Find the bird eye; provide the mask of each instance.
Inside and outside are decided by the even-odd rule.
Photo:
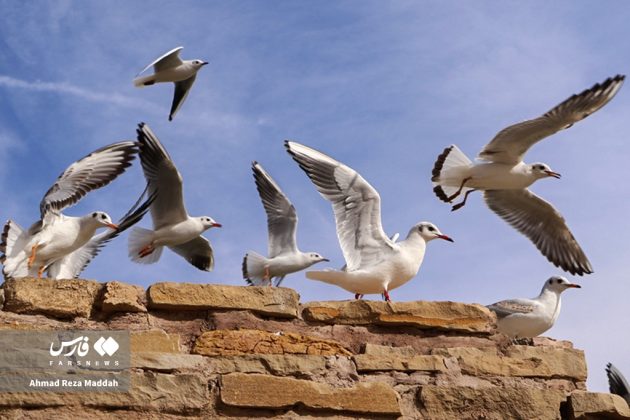
[[[429,228],[428,226],[428,229],[429,231],[434,232],[435,230],[435,228],[434,228],[430,226]]]
[[[96,212],[92,214],[92,217],[95,218],[97,217],[97,213]]]

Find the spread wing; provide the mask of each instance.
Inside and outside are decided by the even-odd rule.
[[[375,264],[386,258],[387,254],[393,252],[394,244],[383,231],[381,221],[381,214],[380,197],[377,191],[354,170],[322,153],[298,143],[287,141],[284,145],[293,158],[306,173],[314,184],[321,195],[332,203],[336,221],[337,233],[347,266],[347,271],[352,271]]]
[[[546,258],[555,265],[572,274],[577,275],[589,274],[593,272],[591,265],[586,256],[567,226],[561,214],[550,204],[526,189],[520,190],[490,190],[484,191],[484,198],[488,207],[513,227],[529,238]]]
[[[124,172],[126,168],[130,166],[138,150],[137,143],[130,141],[123,141],[106,146],[95,151],[70,165],[59,177],[46,193],[40,203],[41,218],[43,219],[48,211],[58,212],[76,203],[89,192],[104,186],[108,184],[118,176]]]
[[[140,123],[137,132],[137,137],[140,144],[140,158],[144,174],[148,184],[148,195],[157,195],[150,209],[155,230],[162,227],[187,220],[188,215],[183,202],[182,178],[170,157],[156,136],[146,124]]]
[[[579,94],[575,94],[540,117],[522,122],[508,127],[499,132],[490,143],[485,146],[477,157],[482,160],[503,163],[517,163],[523,160],[524,155],[530,147],[539,141],[563,129],[569,128],[574,124],[600,109],[610,101],[622,86],[625,76],[617,75],[593,86]]]
[[[621,373],[615,366],[608,362],[606,369],[606,371],[609,383],[609,388],[611,393],[616,394],[624,398],[630,406],[630,387],[624,376]]]
[[[495,312],[498,318],[500,319],[513,314],[526,314],[531,312],[535,310],[536,306],[535,302],[529,300],[523,299],[511,299],[509,300],[503,300],[487,306],[487,308]]]
[[[177,66],[183,63],[179,56],[179,54],[183,47],[179,46],[168,52],[163,55],[145,67],[137,76],[141,75],[143,73],[151,67],[154,66],[154,70],[156,73],[162,70]]]
[[[156,196],[155,194],[148,197],[141,205],[140,202],[146,194],[148,186],[133,206],[117,223],[119,229],[109,230],[100,234],[96,235],[82,247],[67,255],[49,266],[47,270],[49,277],[55,279],[66,279],[77,278],[80,274],[98,254],[107,243],[118,236],[123,232],[134,225],[142,219],[149,209]]]
[[[188,95],[193,84],[196,78],[196,74],[187,79],[174,83],[175,87],[173,100],[171,110],[169,116],[169,121],[171,121],[182,105]]]
[[[268,232],[268,255],[270,259],[285,253],[297,253],[296,236],[297,222],[298,220],[295,208],[272,178],[268,174],[258,162],[252,162],[252,168],[257,189],[267,216]]]
[[[212,271],[214,264],[213,250],[208,240],[202,236],[199,237],[180,245],[168,247],[178,254],[186,259],[191,264],[201,270],[206,271]]]

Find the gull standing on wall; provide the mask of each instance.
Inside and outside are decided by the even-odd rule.
[[[292,141],[286,141],[285,146],[288,152],[306,173],[322,196],[332,203],[336,224],[338,238],[346,263],[345,270],[310,271],[306,273],[307,278],[336,285],[355,294],[355,298],[359,299],[365,294],[383,294],[385,300],[390,301],[389,291],[401,286],[413,278],[417,273],[423,260],[427,242],[437,238],[453,242],[451,238],[441,233],[436,226],[428,222],[421,222],[412,227],[404,241],[393,242],[382,229],[380,197],[377,191],[353,169],[316,150]]]
[[[243,277],[249,284],[254,285],[272,284],[272,278],[276,277],[275,286],[279,286],[286,275],[302,270],[322,261],[330,261],[315,252],[302,252],[297,248],[296,239],[297,224],[298,220],[295,208],[277,184],[258,162],[252,162],[252,169],[257,189],[267,216],[268,234],[268,258],[250,250],[244,257],[242,267]]]
[[[134,262],[145,264],[155,263],[159,260],[164,246],[168,247],[200,270],[211,271],[214,265],[213,251],[208,240],[200,235],[206,230],[213,227],[222,227],[209,216],[193,217],[189,216],[184,206],[182,177],[163,146],[155,135],[146,124],[140,123],[137,130],[138,140],[140,144],[140,158],[144,174],[148,184],[149,197],[156,196],[150,207],[154,230],[150,230],[136,227],[130,232],[128,245],[129,256]]]
[[[66,208],[75,204],[89,192],[108,184],[129,167],[138,150],[137,143],[130,141],[123,141],[106,146],[91,153],[68,167],[46,193],[40,204],[41,219],[27,230],[23,230],[15,221],[9,220],[4,227],[0,249],[5,254],[0,257],[5,278],[13,278],[31,276],[42,277],[44,271],[49,270],[48,275],[59,279],[60,264],[64,264],[64,258],[80,249],[92,239],[97,229],[103,227],[119,230],[108,214],[101,211],[96,211],[81,217],[66,216],[60,212]]]
[[[554,276],[545,281],[543,288],[537,297],[530,299],[521,298],[517,299],[504,300],[487,306],[491,310],[496,313],[498,331],[512,338],[530,338],[535,337],[547,331],[553,326],[559,315],[561,308],[561,293],[568,288],[580,288],[581,286],[570,282],[562,276]]]
[[[454,211],[465,205],[468,194],[482,189],[487,206],[513,227],[529,238],[546,258],[555,265],[572,274],[582,275],[594,272],[590,262],[567,226],[563,217],[553,206],[527,189],[532,184],[539,179],[551,177],[560,178],[546,163],[527,164],[522,161],[525,153],[537,142],[561,130],[568,128],[601,108],[611,100],[622,86],[625,76],[617,75],[567,99],[540,117],[510,126],[502,130],[480,152],[478,158],[485,162],[476,165],[455,145],[448,146],[438,157],[434,166],[431,179],[434,185],[434,191],[438,198],[449,203],[464,192],[464,199],[453,207]]]
[[[166,53],[144,68],[138,75],[139,76],[152,66],[154,67],[154,74],[135,78],[133,84],[137,87],[143,87],[152,85],[156,83],[173,82],[175,86],[174,95],[171,108],[169,115],[169,121],[171,121],[182,105],[188,94],[195,80],[197,73],[203,66],[209,63],[200,59],[190,60],[181,60],[179,53],[184,48],[180,46]]]

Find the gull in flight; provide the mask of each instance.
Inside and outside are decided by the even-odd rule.
[[[192,60],[181,60],[179,53],[184,48],[180,46],[166,53],[144,68],[138,75],[139,76],[153,66],[154,70],[153,74],[134,79],[134,85],[137,87],[143,87],[152,85],[156,83],[173,82],[175,86],[174,95],[169,117],[169,121],[171,121],[182,105],[188,94],[195,80],[197,73],[207,62],[198,59]]]
[[[106,146],[93,152],[69,166],[60,176],[47,192],[40,203],[40,220],[34,223],[28,230],[23,230],[15,221],[9,220],[4,228],[0,250],[4,254],[0,259],[3,266],[4,278],[15,278],[28,276],[41,278],[47,269],[50,277],[59,278],[61,267],[74,252],[81,249],[92,240],[97,229],[105,226],[118,231],[119,227],[113,223],[109,215],[101,211],[96,211],[81,217],[66,216],[61,211],[73,205],[89,192],[108,184],[129,167],[138,150],[137,143],[130,141],[124,141]],[[114,237],[121,232],[106,234]]]
[[[567,99],[540,117],[510,126],[502,130],[483,148],[478,157],[483,163],[473,165],[466,155],[455,145],[448,146],[438,157],[434,166],[431,179],[434,185],[434,191],[438,198],[449,203],[463,193],[465,198],[453,207],[453,211],[463,207],[469,194],[482,189],[487,206],[513,227],[529,238],[546,258],[555,265],[574,275],[588,274],[593,272],[590,262],[567,226],[563,217],[552,205],[528,190],[529,186],[539,179],[551,177],[560,178],[559,174],[543,163],[525,164],[522,159],[529,148],[539,141],[582,120],[608,103],[622,86],[625,76],[617,75]]]
[[[423,260],[427,242],[437,238],[453,242],[451,238],[441,233],[436,226],[428,222],[421,222],[412,227],[405,240],[396,243],[386,235],[382,227],[380,197],[377,191],[353,169],[312,148],[287,140],[285,146],[288,152],[306,173],[322,196],[332,203],[339,242],[346,262],[345,268],[341,270],[310,271],[306,273],[307,278],[336,285],[355,294],[355,298],[359,299],[365,294],[383,294],[386,301],[390,301],[389,291],[401,286],[413,278],[417,273]]]
[[[622,374],[612,363],[608,363],[606,367],[606,371],[609,383],[609,389],[612,394],[616,394],[620,396],[625,399],[630,407],[630,386]]]
[[[150,206],[150,210],[153,221],[154,231],[137,227],[133,228],[130,234],[128,243],[129,257],[135,262],[145,264],[155,263],[159,260],[164,246],[168,247],[200,270],[211,271],[214,265],[213,251],[208,240],[201,235],[206,229],[222,226],[209,216],[193,217],[189,216],[184,206],[182,177],[163,146],[155,135],[146,124],[140,122],[137,132],[140,145],[140,158],[144,174],[148,184],[148,190],[149,196],[155,196],[154,200]]]
[[[496,314],[498,331],[512,338],[530,338],[535,337],[547,331],[553,326],[559,315],[561,307],[561,293],[568,288],[580,288],[581,286],[570,282],[562,276],[554,276],[546,280],[540,293],[536,298],[528,299],[524,298],[505,300],[486,306]]]
[[[268,235],[268,258],[250,250],[245,256],[242,265],[243,277],[249,284],[254,285],[272,284],[272,278],[276,277],[275,286],[279,286],[286,275],[305,269],[316,263],[329,260],[314,252],[302,252],[297,248],[296,239],[296,234],[298,218],[295,208],[277,184],[258,162],[252,162],[252,168],[257,189],[267,215]]]

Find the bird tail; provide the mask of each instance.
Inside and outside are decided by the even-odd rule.
[[[264,272],[267,258],[253,251],[249,251],[245,256],[243,260],[242,267],[243,279],[250,285],[261,286],[269,284],[264,278],[266,274]]]
[[[12,278],[25,277],[29,275],[26,253],[24,249],[28,241],[29,235],[18,224],[11,220],[8,220],[4,227],[0,241],[0,252],[3,252],[0,256],[0,262],[3,266],[3,274],[5,279]]]
[[[445,202],[451,201],[447,198],[456,192],[467,175],[469,169],[472,165],[472,161],[455,145],[451,145],[445,149],[438,157],[434,165],[432,172],[432,180],[434,187],[434,192],[439,199]],[[464,187],[461,192],[464,193],[471,188]]]
[[[306,276],[308,279],[315,280],[335,285],[339,285],[346,279],[347,275],[345,271],[334,270],[329,268],[328,270],[314,271],[310,271],[306,272]]]
[[[128,247],[129,256],[132,261],[142,264],[151,264],[157,262],[159,259],[163,250],[163,246],[155,247],[151,253],[142,257],[139,253],[152,242],[154,235],[154,231],[138,227],[134,227],[129,234]]]
[[[141,88],[143,87],[152,85],[156,83],[156,81],[154,75],[146,75],[148,76],[144,76],[136,78],[133,82],[135,87]]]

